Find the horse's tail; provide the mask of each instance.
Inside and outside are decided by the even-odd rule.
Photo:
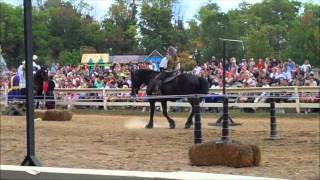
[[[205,79],[201,77],[198,78],[198,79],[200,83],[199,94],[208,94],[209,90],[209,82]]]

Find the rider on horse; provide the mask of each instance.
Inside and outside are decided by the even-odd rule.
[[[162,84],[164,80],[172,75],[177,73],[180,69],[180,63],[179,58],[177,53],[177,49],[171,46],[167,49],[167,52],[166,57],[165,57],[161,60],[160,67],[160,74],[155,77],[154,82],[155,84],[153,92],[154,95],[160,95],[162,94],[161,90],[162,88]]]

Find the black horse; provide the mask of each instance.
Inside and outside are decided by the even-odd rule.
[[[163,95],[180,95],[201,94],[207,94],[209,89],[209,84],[206,79],[190,74],[184,73],[179,75],[174,79],[172,81],[163,83],[161,91]],[[137,94],[142,84],[147,85],[147,89],[146,91],[147,95],[151,95],[153,90],[154,85],[153,80],[160,73],[155,71],[143,69],[139,69],[131,72],[132,89],[131,94],[133,96]],[[153,118],[154,114],[155,102],[161,102],[163,113],[163,115],[167,118],[170,128],[175,128],[175,121],[167,115],[167,101],[175,101],[179,99],[179,98],[174,99],[170,98],[164,98],[162,99],[149,99],[150,107],[150,118],[149,122],[146,126],[146,128],[153,128]],[[193,123],[192,118],[194,114],[194,110],[193,109],[187,120],[185,124],[185,128],[190,128]],[[193,106],[194,102],[192,98],[188,98],[189,103]]]
[[[43,86],[44,88],[44,83],[47,83],[49,78],[48,77],[48,72],[46,67],[41,67],[39,70],[38,69],[34,75],[34,89],[35,99],[43,99],[45,94],[44,91]],[[36,108],[39,108],[39,100],[36,104]]]

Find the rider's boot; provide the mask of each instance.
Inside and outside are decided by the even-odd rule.
[[[156,82],[154,88],[153,93],[151,94],[156,95],[161,95],[162,94],[161,91],[162,80],[161,82],[160,80]]]

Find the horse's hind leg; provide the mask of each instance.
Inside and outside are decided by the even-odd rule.
[[[191,109],[191,113],[188,118],[186,123],[185,124],[185,129],[189,129],[192,125],[193,123],[192,119],[194,114],[193,104],[191,101],[191,107],[192,105]]]
[[[156,102],[152,101],[150,103],[150,118],[149,122],[146,126],[145,128],[151,128],[149,129],[153,128],[153,119],[154,115],[155,103]]]
[[[175,127],[175,121],[171,118],[168,116],[167,109],[167,102],[166,101],[162,101],[161,103],[163,111],[163,115],[167,118],[169,125],[170,129],[174,129]]]

